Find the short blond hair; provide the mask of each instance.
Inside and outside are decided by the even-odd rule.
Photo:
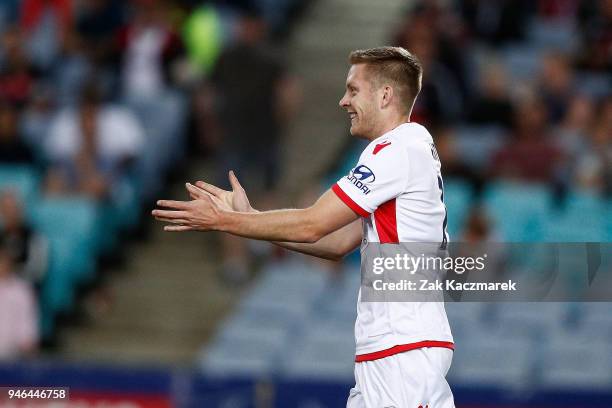
[[[366,64],[374,75],[374,79],[376,86],[380,86],[387,81],[392,83],[396,88],[403,105],[406,107],[406,111],[410,111],[421,89],[422,77],[423,68],[417,57],[402,47],[383,46],[374,48],[352,51],[349,56],[349,62],[352,64]]]

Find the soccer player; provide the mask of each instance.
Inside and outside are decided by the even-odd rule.
[[[411,242],[444,243],[448,241],[440,162],[431,135],[423,126],[410,121],[410,115],[421,86],[422,68],[418,60],[406,49],[395,47],[381,47],[354,51],[349,56],[351,65],[346,82],[346,91],[339,103],[349,114],[352,135],[370,140],[354,168],[327,191],[309,208],[259,212],[251,208],[247,197],[234,174],[230,172],[231,191],[225,191],[207,183],[186,184],[193,201],[160,200],[153,214],[158,220],[167,222],[166,231],[220,231],[249,238],[272,241],[289,249],[327,259],[340,259],[358,246]],[[347,404],[349,408],[372,407],[419,408],[417,407],[454,408],[453,396],[445,377],[452,360],[453,341],[443,303],[431,302],[362,302],[360,293],[355,331],[356,341],[355,387],[351,389]]]

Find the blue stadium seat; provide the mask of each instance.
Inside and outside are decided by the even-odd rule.
[[[463,229],[466,218],[470,210],[472,203],[472,188],[467,182],[457,179],[446,179],[444,182],[444,198],[448,215],[448,231],[452,242],[460,238],[459,237]]]
[[[609,91],[612,87],[612,78],[604,73],[580,72],[576,74],[575,84],[576,82],[576,90],[578,94],[583,94],[595,99],[604,98],[609,95]]]
[[[545,339],[548,333],[566,325],[568,318],[568,304],[559,302],[510,302],[508,303],[500,303],[495,305],[495,313],[494,322],[499,327],[511,327],[516,330],[526,333],[531,333]]]
[[[527,35],[531,45],[538,48],[543,52],[557,51],[572,52],[578,45],[578,36],[572,25],[564,22],[549,21],[545,19],[535,18],[529,26]]]
[[[336,326],[324,321],[312,320],[305,323],[301,333],[289,347],[285,349],[284,357],[282,361],[282,374],[288,377],[299,378],[306,378],[330,379],[350,382],[353,378],[355,344],[353,331],[349,329],[340,329]]]
[[[50,243],[50,253],[49,268],[42,283],[40,296],[42,333],[44,337],[49,336],[53,330],[55,317],[60,313],[69,311],[73,306],[76,293],[79,286],[91,280],[95,273],[95,262],[100,240],[101,228],[97,204],[84,199],[54,198],[43,200],[31,208],[29,216],[34,227],[48,238]]]
[[[572,389],[577,390],[609,390],[612,386],[612,354],[609,341],[610,335],[601,333],[599,337],[593,337],[594,333],[581,333],[567,332],[562,335],[552,336],[543,349],[543,358],[540,382],[542,389],[553,391]]]
[[[511,76],[513,81],[529,81],[538,75],[542,55],[539,49],[532,45],[512,45],[506,47],[502,52],[502,56],[505,69]]]
[[[32,206],[37,196],[40,182],[40,176],[35,168],[25,165],[0,165],[0,191],[5,190],[12,190],[16,191],[25,206],[30,207]]]
[[[503,239],[508,242],[533,242],[538,241],[542,238],[544,221],[549,210],[551,199],[549,191],[543,186],[534,184],[525,184],[502,181],[490,185],[485,192],[485,205],[495,225],[501,234]]]
[[[275,369],[280,350],[284,348],[287,343],[288,330],[280,329],[272,330],[265,328],[235,326],[219,334],[211,345],[204,350],[199,360],[199,366],[206,374],[218,376],[223,375],[271,375]]]
[[[544,240],[550,242],[599,242],[606,241],[607,236],[606,225],[612,216],[612,208],[609,203],[591,193],[583,192],[572,192],[566,199],[567,204],[563,207],[559,209],[552,209],[545,214],[543,231],[544,233]]]
[[[482,330],[467,332],[466,337],[455,337],[456,352],[453,358],[453,364],[449,372],[449,381],[458,384],[482,387],[493,386],[500,386],[510,389],[520,389],[528,387],[532,382],[537,358],[536,339],[529,335],[510,329],[502,331],[494,331],[488,330],[486,336],[482,336]]]
[[[54,198],[42,199],[36,206],[31,209],[29,216],[34,227],[49,238],[59,237],[72,240],[78,244],[79,251],[74,256],[88,259],[98,256],[103,234],[112,234],[113,230],[108,230],[101,222],[100,209],[96,203],[84,198]]]
[[[490,164],[493,154],[505,144],[507,137],[506,132],[503,128],[496,126],[460,126],[455,131],[454,147],[461,159],[469,165],[475,168],[484,170]]]

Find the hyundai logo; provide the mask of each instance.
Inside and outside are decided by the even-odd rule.
[[[364,165],[359,165],[353,170],[352,175],[357,179],[363,183],[366,183],[375,181],[375,176],[371,169]]]

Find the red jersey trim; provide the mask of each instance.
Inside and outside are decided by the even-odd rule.
[[[350,208],[359,215],[363,217],[367,217],[371,214],[361,207],[355,202],[341,189],[336,182],[331,188],[334,193]]]
[[[388,243],[399,243],[396,215],[396,200],[395,198],[380,205],[374,213],[374,216],[376,224],[376,229],[379,236],[379,240],[381,244]]]
[[[421,342],[399,345],[383,350],[366,354],[356,355],[355,362],[359,362],[372,361],[387,357],[404,352],[421,348],[436,347],[454,350],[454,345],[452,342],[436,341],[421,341]]]

